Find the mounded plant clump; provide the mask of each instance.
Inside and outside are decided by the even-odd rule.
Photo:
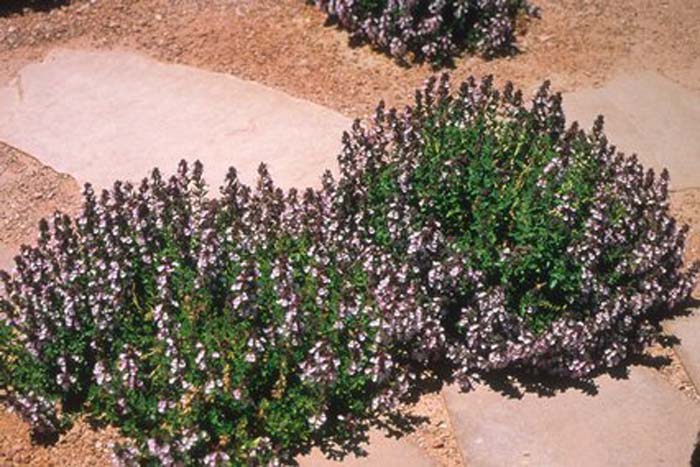
[[[341,231],[332,211],[333,179],[326,174],[322,191],[284,192],[275,188],[263,166],[256,189],[240,184],[232,168],[219,200],[208,200],[199,163],[190,174],[184,161],[177,175],[165,182],[157,170],[138,187],[119,183],[98,198],[87,185],[83,213],[74,221],[58,213],[50,226],[43,221],[37,247],[25,247],[16,260],[16,274],[3,277],[8,298],[0,303],[3,311],[0,339],[0,386],[9,389],[8,404],[27,418],[39,435],[57,434],[76,412],[86,412],[99,422],[117,425],[135,443],[116,447],[120,460],[126,463],[237,465],[290,462],[295,454],[313,444],[342,445],[367,429],[367,421],[388,414],[408,388],[406,363],[413,345],[439,324],[429,322],[431,303],[421,303],[417,285],[397,277],[404,267],[391,264],[371,245],[358,242],[353,231]]]
[[[308,0],[323,10],[333,20],[350,32],[352,40],[360,43],[366,42],[398,59],[405,61],[410,55],[417,60],[426,60],[439,65],[465,49],[471,52],[481,52],[487,57],[510,53],[514,49],[516,21],[520,15],[538,16],[539,11],[525,0]]]
[[[345,218],[360,219],[358,226],[402,264],[411,264],[412,241],[426,228],[437,230],[440,254],[423,258],[435,265],[421,280],[430,296],[441,300],[443,329],[446,339],[444,356],[466,388],[477,375],[491,370],[518,369],[576,378],[619,364],[628,355],[639,352],[657,336],[658,313],[671,309],[690,295],[700,265],[683,270],[683,255],[687,226],[679,227],[669,213],[668,174],[665,170],[658,177],[612,147],[603,134],[603,120],[600,116],[590,132],[581,131],[576,123],[567,128],[559,94],[552,94],[546,82],[528,105],[510,83],[501,92],[493,87],[491,79],[466,81],[451,95],[446,74],[439,81],[433,79],[402,114],[379,107],[373,125],[364,129],[357,121],[351,135],[346,136],[341,166],[338,206]]]
[[[521,370],[580,378],[618,363],[656,338],[659,314],[688,297],[699,266],[683,269],[684,228],[677,227],[668,210],[668,174],[657,177],[607,144],[600,119],[589,133],[565,125],[560,98],[544,85],[529,104],[509,85],[499,92],[490,81],[469,80],[451,94],[447,78],[431,81],[402,114],[379,105],[374,122],[365,126],[357,122],[345,137],[338,181],[326,172],[321,189],[301,193],[276,189],[263,165],[255,189],[239,182],[232,168],[219,198],[209,199],[199,163],[191,171],[183,161],[176,176],[164,181],[157,170],[138,187],[119,182],[98,198],[87,185],[83,213],[75,220],[59,214],[42,225],[38,245],[21,249],[13,275],[3,274],[6,297],[0,301],[0,386],[7,391],[6,402],[31,422],[37,434],[50,435],[62,431],[76,414],[86,413],[96,422],[117,425],[132,442],[116,447],[124,463],[238,465],[289,462],[313,445],[342,449],[376,420],[391,413],[421,377],[440,367],[468,388],[482,375],[495,370]]]

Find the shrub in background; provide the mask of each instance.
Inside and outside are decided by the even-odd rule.
[[[634,157],[623,157],[604,137],[602,116],[588,134],[574,125],[566,127],[559,94],[552,94],[546,82],[529,105],[510,83],[500,93],[488,78],[481,82],[470,79],[451,95],[446,74],[441,80],[431,80],[423,92],[417,92],[415,104],[401,113],[379,106],[374,124],[366,129],[356,122],[342,155],[338,202],[345,219],[352,212],[359,220],[359,228],[388,250],[397,262],[410,263],[412,258],[405,257],[424,228],[437,228],[441,242],[438,255],[421,260],[434,265],[421,280],[429,294],[444,301],[443,329],[447,338],[445,357],[465,386],[479,373],[500,369],[522,369],[578,378],[598,369],[613,367],[654,340],[659,313],[675,306],[690,294],[699,266],[683,269],[683,250],[687,227],[679,227],[669,213],[667,171],[656,178],[652,170],[646,172]]]
[[[326,172],[321,189],[303,192],[276,189],[263,165],[255,189],[240,183],[232,169],[218,199],[208,199],[200,163],[191,170],[182,162],[177,175],[166,181],[157,170],[138,187],[118,182],[98,198],[87,185],[83,213],[75,220],[60,214],[41,224],[38,245],[21,249],[13,275],[2,274],[7,297],[0,299],[0,381],[8,403],[30,421],[38,434],[61,432],[75,414],[88,413],[93,421],[116,425],[132,442],[116,448],[124,463],[239,465],[287,462],[313,445],[343,448],[380,417],[390,414],[423,374],[446,368],[466,388],[488,371],[517,369],[579,378],[615,365],[656,338],[659,314],[688,297],[699,266],[683,269],[684,232],[669,215],[666,172],[658,178],[608,144],[599,119],[590,133],[565,125],[560,96],[543,86],[529,105],[510,84],[499,92],[490,81],[468,80],[453,94],[445,77],[430,81],[402,113],[379,106],[372,125],[355,124],[345,136],[338,181]]]
[[[405,60],[410,53],[418,60],[427,60],[436,64],[446,61],[464,49],[474,52],[479,51],[488,57],[511,52],[515,41],[515,24],[519,15],[537,16],[539,11],[524,0],[314,0],[306,0],[314,3],[342,27],[350,31],[353,41],[366,42],[398,59]]]

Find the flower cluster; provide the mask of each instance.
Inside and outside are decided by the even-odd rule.
[[[201,164],[181,163],[176,174],[165,180],[157,169],[137,186],[119,182],[99,195],[86,185],[82,214],[75,219],[59,214],[41,224],[37,245],[22,247],[12,274],[1,273],[5,296],[0,301],[0,386],[7,391],[7,402],[44,435],[62,431],[76,413],[88,413],[94,420],[118,426],[130,441],[114,449],[122,463],[234,465],[287,463],[316,444],[333,450],[354,440],[377,418],[391,413],[424,373],[447,368],[466,389],[488,371],[518,369],[578,378],[617,364],[655,338],[657,314],[687,298],[699,266],[683,267],[684,233],[669,214],[667,172],[658,177],[608,144],[600,118],[589,133],[565,124],[560,97],[544,85],[529,104],[510,84],[500,91],[490,81],[469,79],[454,93],[445,77],[431,80],[402,113],[379,106],[372,124],[357,123],[344,135],[338,179],[326,172],[318,189],[283,191],[275,186],[263,164],[255,187],[242,184],[232,168],[218,197],[208,197]]]
[[[487,57],[512,52],[515,40],[515,23],[520,15],[538,16],[539,11],[525,0],[307,0],[323,10],[328,16],[350,32],[353,41],[366,42],[400,60],[405,60],[411,53],[416,60],[427,60],[436,64],[446,61],[465,48],[473,52],[480,51]]]

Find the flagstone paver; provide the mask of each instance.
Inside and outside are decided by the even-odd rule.
[[[245,181],[253,181],[259,162],[267,162],[276,181],[284,187],[318,185],[323,170],[335,167],[335,158],[340,148],[342,132],[350,127],[350,121],[332,110],[294,98],[279,91],[233,77],[184,66],[163,64],[133,53],[56,50],[42,62],[28,65],[0,91],[0,138],[32,155],[60,172],[71,174],[81,182],[90,181],[100,186],[109,186],[116,178],[139,180],[156,165],[167,173],[173,173],[180,158],[199,159],[205,164],[205,175],[213,187],[218,188],[230,165],[236,166]]]
[[[569,121],[577,120],[585,128],[590,128],[597,115],[604,114],[606,123],[606,133],[612,143],[627,154],[636,153],[645,166],[659,170],[664,167],[668,168],[671,175],[671,187],[677,189],[700,186],[700,94],[690,91],[655,73],[649,72],[630,76],[619,77],[600,88],[579,90],[564,96],[564,108]]]
[[[633,367],[628,379],[616,380],[607,375],[597,378],[598,394],[590,395],[576,389],[569,389],[552,397],[541,397],[534,393],[525,393],[521,399],[509,398],[486,387],[480,387],[472,393],[462,394],[454,386],[446,389],[444,394],[467,465],[471,467],[521,466],[556,467],[617,466],[641,467],[662,466],[688,466],[700,424],[700,407],[666,381],[656,370],[644,367]]]
[[[679,343],[675,348],[680,358],[684,368],[687,372],[697,390],[700,391],[700,310],[695,309],[688,315],[669,320],[664,323],[664,329],[667,333],[672,335],[679,339]]]
[[[316,448],[312,453],[299,459],[300,467],[334,467],[338,466],[351,467],[430,467],[435,465],[420,448],[414,445],[405,438],[397,439],[388,437],[377,431],[371,431],[369,445],[363,446],[368,455],[363,457],[357,457],[353,455],[347,456],[341,460],[329,460]]]
[[[0,269],[7,269],[7,266],[12,264],[14,257],[17,253],[11,249],[0,247]]]

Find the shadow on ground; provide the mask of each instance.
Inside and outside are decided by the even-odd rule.
[[[0,17],[11,16],[9,15],[22,13],[26,10],[35,11],[48,11],[69,4],[71,0],[2,0],[0,3]]]

